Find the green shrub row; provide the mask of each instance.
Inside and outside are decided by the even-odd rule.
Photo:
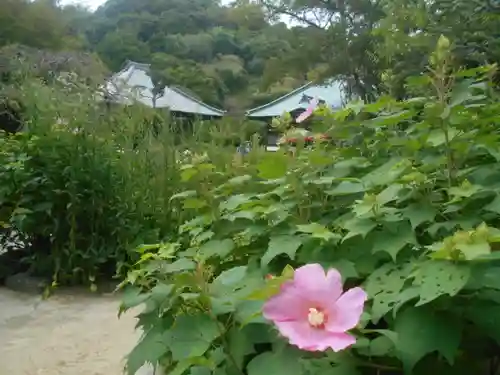
[[[308,150],[298,148],[292,157],[288,152],[252,155],[230,172],[208,160],[183,164],[182,177],[192,185],[170,199],[193,213],[172,240],[138,247],[139,263],[128,275],[121,311],[141,305],[146,306],[137,318],[144,335],[128,357],[127,371],[132,374],[145,362],[158,363],[169,375],[245,374],[249,375],[358,374],[495,374],[498,370],[500,291],[498,253],[500,238],[500,115],[500,104],[488,81],[494,66],[465,71],[452,71],[447,40],[441,39],[431,62],[430,74],[419,78],[422,96],[401,102],[385,97],[370,105],[355,103],[335,113],[321,109],[322,124],[340,145],[320,145]],[[338,272],[330,271],[328,280],[315,264],[340,272],[347,296],[358,295],[349,302],[339,296]]]

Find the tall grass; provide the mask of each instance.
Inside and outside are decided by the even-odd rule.
[[[186,220],[186,213],[171,200],[172,195],[185,189],[181,176],[183,166],[191,157],[198,158],[203,157],[225,171],[233,169],[234,147],[228,142],[228,138],[246,137],[246,129],[232,126],[226,122],[198,122],[187,128],[166,114],[140,106],[107,106],[104,102],[97,100],[93,92],[78,85],[48,86],[38,81],[28,80],[18,90],[19,100],[23,103],[26,128],[23,134],[2,138],[0,157],[0,221],[26,234],[30,241],[28,265],[32,273],[51,277],[55,283],[94,283],[97,278],[124,272],[135,260],[132,249],[141,243],[154,243],[176,235],[179,225]]]

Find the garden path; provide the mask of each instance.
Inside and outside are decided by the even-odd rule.
[[[118,320],[117,314],[119,302],[117,296],[103,295],[90,295],[86,292],[72,290],[61,292],[47,300],[41,300],[40,296],[19,293],[0,287],[0,374],[19,375],[123,375],[123,358],[133,347],[141,334],[134,330],[135,323],[134,312],[130,311]],[[144,367],[135,375],[153,375],[153,370]]]

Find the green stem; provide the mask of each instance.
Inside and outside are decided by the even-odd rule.
[[[226,336],[226,330],[222,328],[220,323],[216,316],[212,313],[211,306],[209,306],[208,311],[209,316],[215,323],[219,331],[222,342],[222,344],[229,359],[240,375],[245,375],[243,371],[239,366],[236,360],[232,354],[230,350],[229,343]],[[197,271],[197,276],[199,279],[201,292],[205,295],[208,295],[208,286],[204,276],[203,271]]]

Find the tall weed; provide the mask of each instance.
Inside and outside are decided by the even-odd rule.
[[[167,116],[143,107],[108,106],[97,99],[92,92],[79,85],[48,86],[40,82],[28,80],[18,91],[19,100],[23,103],[26,128],[24,132],[0,138],[0,223],[27,235],[30,249],[27,267],[36,275],[51,276],[55,283],[94,283],[97,278],[125,272],[136,259],[132,250],[139,244],[167,239],[177,232],[179,226],[187,217],[184,210],[169,198],[184,188],[180,159],[203,157],[230,166],[234,149],[224,145],[223,132],[219,126],[213,126],[211,136],[202,143],[198,142],[201,131],[213,123],[199,123],[192,129],[184,127]]]

